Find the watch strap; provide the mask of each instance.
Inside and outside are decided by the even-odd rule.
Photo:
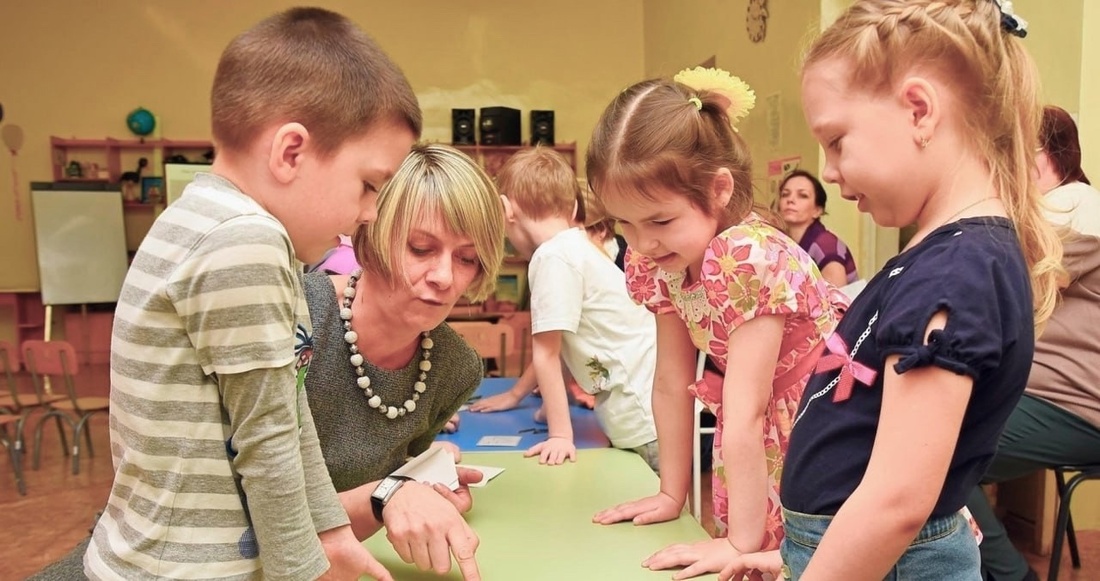
[[[413,479],[410,477],[402,475],[391,474],[383,479],[372,494],[370,498],[373,515],[378,523],[383,523],[383,510],[391,498],[401,487],[404,483]]]

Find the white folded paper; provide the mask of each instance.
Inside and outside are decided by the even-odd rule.
[[[459,487],[458,476],[453,454],[444,448],[433,447],[414,458],[393,473],[395,474],[405,476],[422,483],[429,484],[443,484],[453,491]]]
[[[469,487],[484,487],[489,481],[497,476],[505,470],[504,468],[485,466],[462,464],[458,466],[479,471],[483,474],[482,480],[476,483],[470,483]]]

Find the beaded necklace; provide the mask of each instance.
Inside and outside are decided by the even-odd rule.
[[[349,276],[347,286],[343,292],[343,299],[340,314],[345,331],[344,339],[348,345],[350,355],[349,360],[357,376],[357,384],[367,398],[368,405],[389,419],[393,420],[415,411],[417,402],[425,391],[427,374],[431,370],[430,354],[434,344],[427,331],[422,334],[420,345],[422,349],[418,380],[414,383],[412,396],[399,407],[384,404],[380,396],[373,391],[370,379],[363,366],[365,361],[356,344],[359,335],[351,329],[352,307],[356,293],[356,284],[362,273],[361,268]]]

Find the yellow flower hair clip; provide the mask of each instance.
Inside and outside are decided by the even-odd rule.
[[[726,111],[731,125],[736,125],[739,120],[746,116],[755,104],[755,95],[752,89],[741,79],[721,69],[713,68],[696,67],[691,69],[686,69],[676,74],[673,79],[697,91],[708,91],[716,93],[727,101]]]

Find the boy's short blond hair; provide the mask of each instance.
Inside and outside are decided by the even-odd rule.
[[[378,200],[378,216],[374,222],[359,227],[353,237],[353,246],[357,260],[364,270],[378,275],[395,288],[406,281],[402,266],[410,233],[418,222],[439,217],[450,232],[467,236],[472,240],[480,263],[480,271],[463,296],[475,302],[483,300],[493,292],[504,256],[504,218],[502,205],[493,182],[477,163],[454,148],[443,144],[421,144],[414,146],[392,179],[383,187]]]
[[[211,97],[212,131],[217,147],[223,150],[242,152],[250,148],[259,134],[273,124],[299,122],[308,130],[319,153],[323,156],[331,155],[348,140],[362,135],[380,120],[406,124],[417,138],[423,129],[421,113],[416,97],[403,73],[371,38],[345,16],[319,8],[294,8],[269,17],[233,39],[223,52],[216,71]]]
[[[536,220],[552,217],[563,217],[570,220],[575,218],[575,206],[583,200],[574,170],[562,155],[554,150],[540,147],[522,150],[511,156],[498,172],[496,181],[499,192],[517,205],[524,215]]]

